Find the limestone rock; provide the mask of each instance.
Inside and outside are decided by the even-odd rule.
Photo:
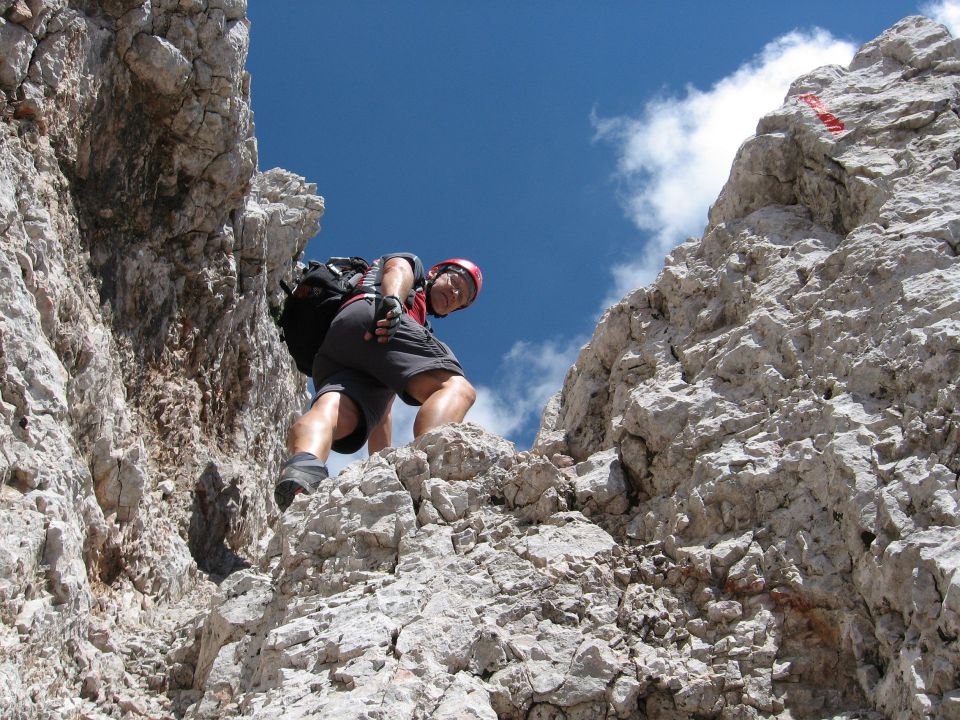
[[[534,448],[526,452],[472,424],[446,426],[348,468],[278,517],[270,493],[287,428],[305,401],[305,383],[294,371],[273,322],[281,289],[324,210],[313,184],[280,169],[258,172],[244,61],[249,36],[245,0],[0,1],[0,458],[0,715],[5,717],[366,718],[553,718],[958,717],[960,397],[958,101],[960,50],[943,27],[910,17],[862,48],[848,68],[821,68],[795,82],[783,106],[759,121],[757,134],[742,146],[704,235],[677,247],[657,281],[610,308],[547,409]]]
[[[189,78],[192,67],[190,62],[175,45],[165,39],[143,33],[139,33],[134,40],[124,59],[139,79],[163,95],[173,95],[183,88]]]
[[[245,3],[29,2],[4,3],[0,29],[0,289],[4,299],[0,313],[0,470],[3,537],[0,541],[0,672],[3,676],[0,712],[4,717],[159,716],[174,708],[166,694],[171,678],[166,658],[175,628],[193,620],[213,590],[203,571],[222,573],[249,563],[269,524],[268,482],[284,451],[281,432],[263,432],[287,424],[299,411],[305,385],[292,369],[270,315],[280,290],[324,209],[314,187],[282,170],[258,174],[244,61],[247,44]],[[178,678],[193,673],[181,661]]]
[[[0,88],[9,94],[16,89],[25,79],[29,66],[31,56],[36,46],[36,41],[24,27],[0,18],[0,77]]]
[[[652,621],[654,637],[668,637],[680,627],[672,612],[682,611],[691,654],[709,664],[670,689],[673,706],[685,712],[730,715],[739,703],[762,713],[878,712],[887,717],[946,716],[953,711],[956,631],[950,589],[954,575],[958,458],[958,369],[960,280],[956,157],[958,45],[942,27],[918,17],[906,19],[860,50],[849,68],[825,67],[795,81],[782,107],[760,120],[756,135],[743,144],[702,239],[679,245],[654,285],[633,292],[608,311],[577,361],[541,436],[562,436],[571,453],[581,461],[602,451],[617,450],[640,501],[624,532],[640,549],[634,571],[660,593],[669,617]]]
[[[574,468],[577,476],[573,483],[578,505],[591,513],[601,513],[619,515],[627,511],[629,507],[628,490],[623,470],[616,451],[612,449],[596,453]]]
[[[444,427],[423,436],[416,444],[349,467],[316,494],[298,498],[284,516],[277,558],[264,558],[263,571],[273,567],[274,580],[263,575],[257,586],[275,588],[268,600],[244,603],[244,618],[251,611],[247,641],[262,648],[254,667],[241,666],[230,687],[245,689],[242,699],[205,683],[198,716],[214,717],[235,702],[265,714],[279,702],[292,716],[367,717],[387,709],[394,717],[522,717],[537,702],[557,707],[606,706],[611,682],[629,670],[626,655],[610,646],[621,636],[616,626],[617,584],[615,572],[622,567],[613,537],[578,512],[555,513],[541,526],[528,524],[522,503],[503,503],[504,491],[542,473],[542,464],[515,459],[500,439],[470,425]],[[414,511],[415,493],[421,503],[436,502],[436,483],[462,488],[467,499],[454,518],[439,514],[430,522]],[[200,658],[236,654],[233,634],[205,635]],[[516,671],[535,680],[533,685],[510,681]],[[479,468],[477,477],[460,474],[469,461]],[[435,466],[450,479],[432,477]],[[488,497],[491,502],[472,503],[473,497]],[[223,611],[215,603],[211,619]]]

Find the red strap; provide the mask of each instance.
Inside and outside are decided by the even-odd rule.
[[[367,298],[375,298],[377,295],[370,293],[360,293],[362,294],[355,295],[349,298],[342,304],[338,310],[338,312],[341,311],[349,305],[359,300]]]

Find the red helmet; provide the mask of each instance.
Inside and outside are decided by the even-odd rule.
[[[468,277],[472,279],[474,287],[474,292],[469,304],[472,304],[477,298],[482,287],[482,274],[480,268],[472,261],[460,258],[456,258],[443,261],[436,264],[429,270],[428,277],[434,278],[449,267],[452,266],[458,268],[466,273]]]

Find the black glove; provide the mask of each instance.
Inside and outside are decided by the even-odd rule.
[[[403,303],[397,296],[389,295],[377,299],[374,320],[373,334],[377,337],[378,341],[385,343],[394,337],[400,325],[400,320],[403,314]],[[380,320],[387,320],[386,325],[379,325]]]

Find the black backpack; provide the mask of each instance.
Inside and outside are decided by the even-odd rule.
[[[293,289],[281,280],[281,286],[287,295],[279,319],[281,334],[300,372],[310,376],[314,357],[323,341],[330,324],[343,303],[355,290],[370,265],[361,257],[334,257],[323,263],[311,260]]]

